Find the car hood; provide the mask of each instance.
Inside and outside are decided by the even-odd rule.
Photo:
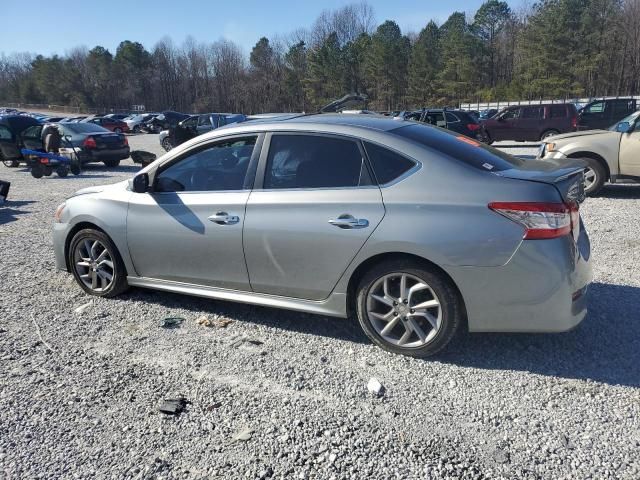
[[[581,131],[562,134],[554,135],[545,139],[545,142],[549,143],[558,140],[572,139],[580,137],[605,136],[611,135],[616,136],[620,134],[618,132],[614,132],[607,130],[584,130],[586,131]]]
[[[110,184],[98,186],[95,186],[84,188],[75,192],[70,198],[82,195],[90,194],[101,193],[108,190],[121,190],[126,189],[129,183],[129,179],[115,184]]]

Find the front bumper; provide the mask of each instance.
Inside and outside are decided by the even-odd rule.
[[[66,223],[54,223],[53,230],[53,242],[56,266],[57,270],[69,271],[66,261],[65,254],[65,245],[69,230],[70,230],[70,225]]]
[[[506,265],[499,267],[446,267],[461,292],[467,309],[469,332],[561,332],[570,330],[579,324],[587,314],[587,290],[592,278],[590,259],[590,242],[582,224],[577,243],[570,236],[549,240],[525,240]]]

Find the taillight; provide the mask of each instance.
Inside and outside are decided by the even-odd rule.
[[[126,136],[124,136],[123,139],[123,144],[126,146],[130,145],[128,144],[128,140]]]
[[[467,129],[473,132],[480,129],[480,125],[475,123],[469,123],[471,124],[467,124]]]
[[[575,129],[577,128],[578,120],[577,116],[573,116],[571,119],[571,125],[573,129]]]
[[[525,230],[523,239],[547,239],[556,238],[568,235],[572,232],[572,227],[579,225],[578,204],[550,203],[524,202],[493,202],[489,204],[489,208],[509,219],[521,225]]]
[[[90,136],[86,138],[82,144],[82,146],[89,149],[96,148],[97,148],[97,145],[95,139],[91,136]]]

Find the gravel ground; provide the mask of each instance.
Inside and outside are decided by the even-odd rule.
[[[79,177],[33,179],[25,170],[0,167],[0,177],[12,182],[10,201],[0,208],[0,431],[0,478],[9,478],[461,478],[636,479],[640,477],[640,319],[637,308],[640,303],[640,186],[610,186],[600,198],[586,200],[582,212],[592,240],[595,277],[590,294],[590,315],[575,331],[557,335],[468,334],[439,358],[424,361],[388,354],[370,344],[355,322],[136,289],[110,301],[85,296],[69,275],[55,271],[50,231],[54,208],[76,189],[130,177],[139,168],[128,161],[112,171],[96,165]],[[180,416],[166,416],[157,410],[163,400],[181,395],[191,402]],[[132,148],[159,148],[155,134],[129,137]],[[374,376],[387,388],[380,399],[368,394],[366,384]],[[159,327],[164,317],[184,317],[184,323],[172,330]],[[197,321],[203,314],[220,326],[206,327]]]

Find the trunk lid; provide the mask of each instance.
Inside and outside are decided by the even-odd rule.
[[[517,168],[500,171],[493,174],[514,179],[543,183],[552,185],[557,189],[565,203],[581,202],[585,199],[584,186],[584,170],[587,165],[585,162],[579,159],[552,159],[548,160],[531,160],[526,162]]]
[[[90,135],[96,140],[97,149],[101,150],[106,149],[119,149],[125,147],[124,136],[116,133],[105,133],[103,134],[96,134]]]

